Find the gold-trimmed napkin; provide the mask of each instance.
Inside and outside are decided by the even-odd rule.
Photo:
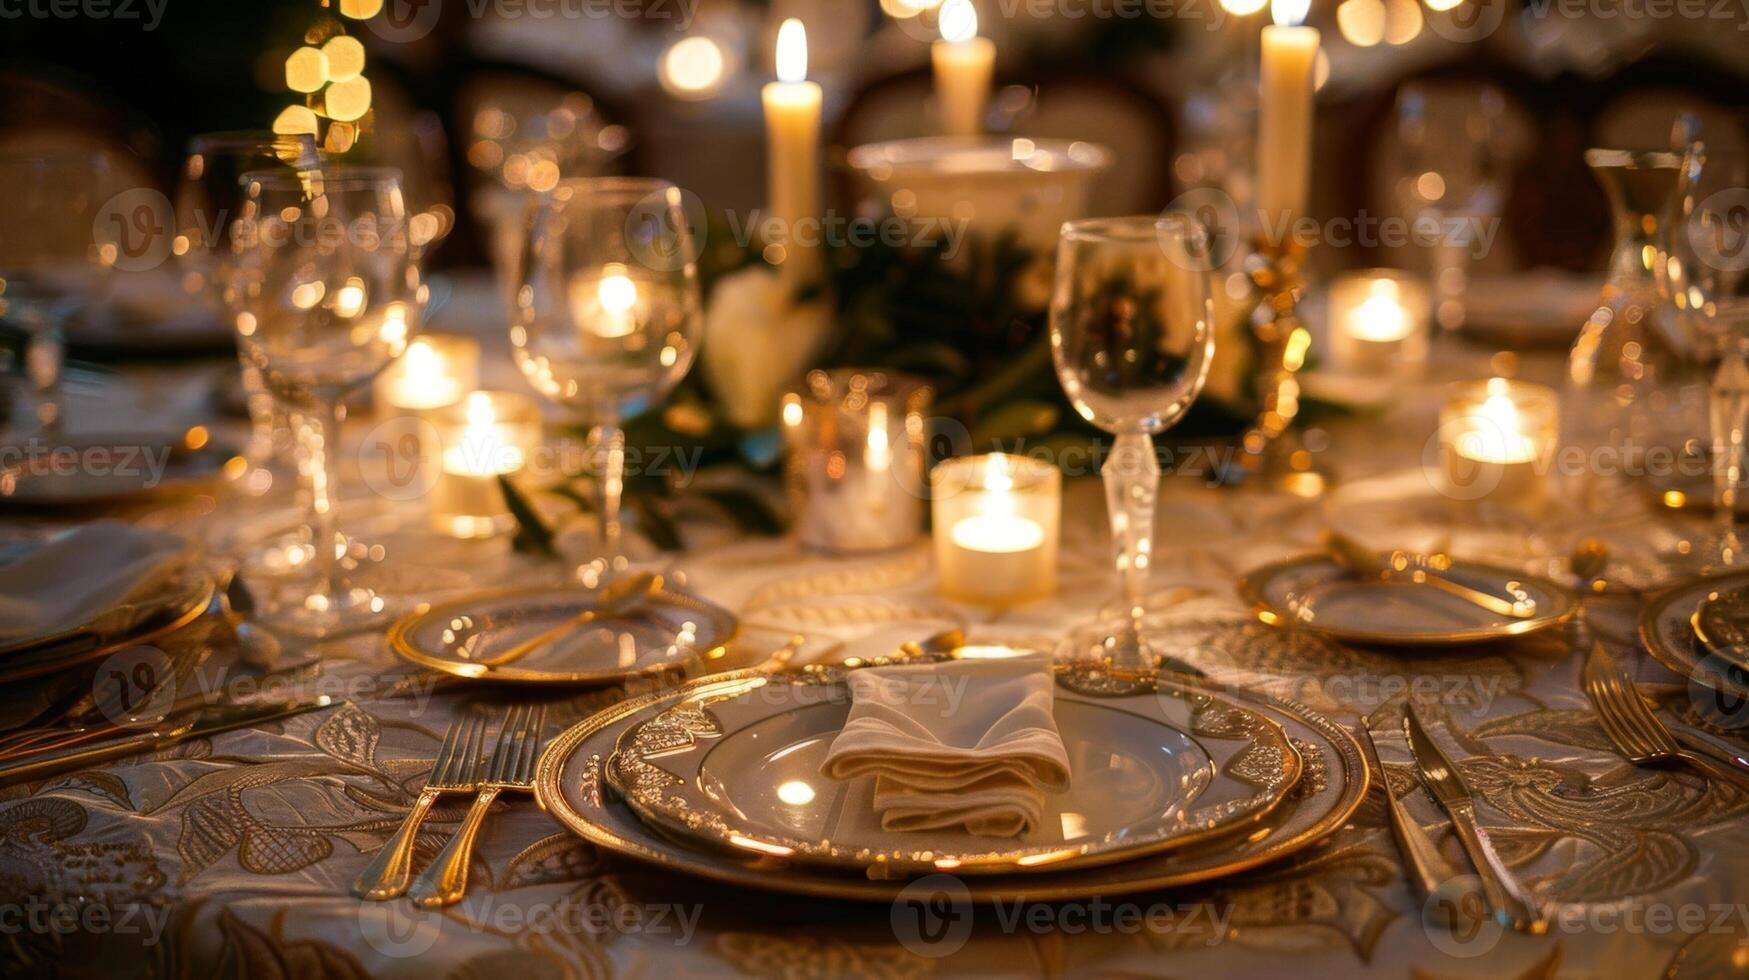
[[[962,826],[974,834],[1017,837],[1037,826],[1044,810],[1044,792],[1065,789],[1070,781],[1068,759],[1052,715],[1053,678],[1048,657],[1037,655],[997,660],[969,660],[857,670],[848,675],[853,708],[829,750],[821,772],[840,782],[867,775],[875,778],[874,804],[886,830],[927,830]]]

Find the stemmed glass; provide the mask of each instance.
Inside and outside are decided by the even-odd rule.
[[[1745,428],[1749,423],[1749,252],[1749,160],[1710,153],[1703,142],[1693,142],[1683,155],[1670,221],[1664,222],[1654,270],[1661,295],[1673,311],[1675,325],[1684,335],[1687,347],[1716,350],[1720,361],[1710,390],[1714,485],[1714,526],[1709,540],[1696,552],[1707,567],[1731,566],[1743,561],[1742,543],[1735,526],[1737,501],[1745,464]]]
[[[343,541],[336,526],[339,498],[338,450],[346,393],[370,380],[405,349],[419,321],[423,292],[398,170],[328,164],[309,172],[260,171],[243,174],[237,226],[232,233],[234,263],[228,293],[244,355],[261,373],[272,394],[301,413],[307,424],[301,470],[308,490],[307,532],[317,578],[300,604],[263,617],[292,631],[323,636],[368,626],[387,612],[385,598],[347,578]]]
[[[1211,302],[1205,229],[1186,215],[1169,214],[1070,221],[1061,228],[1050,320],[1053,362],[1069,400],[1084,419],[1117,437],[1102,470],[1122,592],[1122,609],[1114,615],[1102,615],[1090,652],[1122,667],[1151,667],[1158,658],[1144,634],[1154,518],[1160,472],[1151,437],[1175,425],[1201,392],[1213,351]]]
[[[563,181],[542,200],[535,214],[511,310],[510,335],[515,362],[537,392],[573,410],[592,429],[600,558],[579,571],[587,584],[597,584],[626,566],[620,547],[620,506],[624,480],[624,438],[620,424],[663,400],[690,368],[699,341],[702,314],[695,251],[679,189],[665,181],[641,178],[596,178]]]
[[[43,431],[53,432],[62,421],[61,382],[63,355],[63,327],[70,316],[96,299],[106,268],[114,263],[134,231],[117,202],[126,180],[123,161],[106,150],[8,148],[0,151],[0,188],[4,188],[6,203],[0,210],[0,321],[20,328],[21,362],[32,387],[34,421]]]
[[[229,211],[235,203],[242,174],[254,171],[269,172],[282,168],[289,173],[316,170],[320,165],[315,139],[307,134],[286,135],[248,130],[200,134],[190,141],[175,195],[176,249],[185,287],[222,312],[228,307],[225,291],[231,284],[231,266],[235,259],[231,234],[236,226]],[[266,387],[259,371],[240,350],[242,389],[252,429],[244,454],[249,466],[240,484],[248,493],[265,493],[274,484],[273,464],[289,446],[290,421]]]

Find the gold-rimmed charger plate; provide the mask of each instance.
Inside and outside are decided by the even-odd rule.
[[[708,846],[758,851],[794,863],[888,876],[950,871],[960,875],[1031,872],[1120,861],[1198,843],[1262,821],[1300,776],[1301,762],[1281,726],[1241,700],[1220,692],[1180,685],[1168,675],[1116,675],[1093,663],[1059,663],[1053,711],[1073,776],[1066,791],[1046,794],[1040,823],[1019,838],[991,838],[956,829],[896,832],[884,829],[873,807],[873,776],[838,782],[821,773],[822,763],[850,713],[849,667],[828,666],[702,683],[673,693],[621,740],[608,764],[607,780],[645,821]]]
[[[607,684],[637,677],[704,666],[723,657],[726,646],[739,632],[734,614],[691,593],[672,587],[659,587],[639,605],[618,615],[582,623],[518,659],[493,666],[483,662],[594,607],[595,597],[588,589],[558,587],[540,588],[514,587],[480,592],[421,606],[394,623],[387,636],[394,653],[416,664],[456,676],[483,681],[522,684]]]
[[[1303,775],[1281,804],[1255,827],[1198,845],[1104,865],[1026,874],[975,875],[962,879],[968,896],[976,901],[1061,901],[1181,886],[1228,876],[1288,857],[1324,839],[1347,823],[1363,802],[1371,781],[1357,741],[1347,730],[1299,704],[1198,682],[1198,686],[1242,697],[1282,726],[1303,761]],[[890,904],[904,891],[905,880],[872,880],[863,875],[788,865],[770,856],[693,846],[643,822],[605,781],[605,766],[615,746],[630,728],[647,718],[668,692],[626,701],[574,725],[551,743],[537,766],[535,793],[540,805],[569,830],[599,847],[672,871],[747,888]],[[756,670],[716,676],[711,681],[757,675]]]
[[[1502,617],[1431,586],[1385,582],[1352,574],[1325,554],[1308,554],[1267,564],[1246,574],[1238,583],[1239,595],[1266,624],[1315,632],[1343,642],[1402,647],[1438,647],[1486,642],[1530,634],[1564,623],[1579,608],[1576,595],[1556,583],[1509,568],[1481,562],[1454,560],[1439,573],[1471,587],[1497,590],[1505,583],[1517,583],[1536,603],[1535,615],[1527,618]]]
[[[1650,656],[1675,673],[1713,690],[1733,697],[1749,699],[1749,668],[1721,654],[1707,644],[1696,632],[1696,621],[1702,606],[1710,597],[1749,587],[1749,572],[1732,572],[1704,577],[1669,588],[1649,598],[1640,620],[1640,637]]]
[[[109,634],[81,629],[0,655],[0,683],[33,679],[89,663],[128,648],[154,642],[192,623],[208,610],[216,593],[216,581],[198,562],[189,561],[179,569],[153,601],[155,608],[142,614],[127,628]]]

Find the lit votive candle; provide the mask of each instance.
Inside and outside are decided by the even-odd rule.
[[[1418,378],[1423,372],[1428,357],[1430,296],[1427,286],[1417,278],[1395,270],[1375,269],[1346,273],[1333,281],[1329,289],[1328,312],[1331,368],[1340,373],[1410,379]]]
[[[431,494],[431,517],[433,529],[460,538],[486,538],[509,530],[515,525],[498,480],[522,471],[541,440],[539,409],[530,397],[510,392],[474,391],[458,403],[428,413],[441,441],[440,470]]]
[[[950,598],[989,605],[1011,605],[1047,596],[1054,591],[1061,503],[1061,474],[1054,466],[1025,457],[997,453],[943,461],[932,475],[934,549],[940,590]]]
[[[373,386],[373,395],[378,414],[393,414],[399,411],[418,412],[454,404],[480,384],[481,347],[478,340],[467,336],[425,333],[412,340],[403,354],[379,375]]]
[[[799,541],[804,547],[839,554],[886,550],[909,544],[921,534],[922,519],[925,414],[932,399],[931,389],[912,378],[892,372],[870,370],[810,371],[801,390],[785,395],[780,415],[786,447],[788,487]]]
[[[1558,394],[1551,388],[1522,381],[1494,378],[1455,386],[1441,411],[1439,443],[1443,466],[1443,492],[1454,499],[1499,501],[1533,504],[1540,500],[1545,488],[1544,471],[1558,447]]]

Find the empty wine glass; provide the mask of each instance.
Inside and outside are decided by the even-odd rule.
[[[1745,463],[1745,428],[1749,423],[1749,268],[1749,162],[1741,157],[1710,153],[1705,143],[1695,141],[1684,152],[1670,220],[1664,222],[1655,270],[1659,292],[1674,311],[1674,323],[1689,347],[1716,350],[1719,363],[1710,391],[1714,488],[1714,525],[1709,540],[1693,551],[1707,568],[1736,565],[1743,561],[1742,545],[1735,526],[1737,501]]]
[[[127,165],[110,151],[93,149],[10,147],[0,150],[0,188],[4,188],[6,203],[0,210],[0,322],[15,328],[19,360],[32,388],[34,423],[51,433],[62,421],[61,384],[63,353],[63,330],[68,319],[97,298],[106,268],[116,260],[117,249],[128,244],[119,237],[133,232],[129,226],[113,224],[131,216],[104,213],[129,181]]]
[[[1052,352],[1057,374],[1072,405],[1088,421],[1117,437],[1102,470],[1122,592],[1122,608],[1103,616],[1085,650],[1123,667],[1151,667],[1158,659],[1142,627],[1153,551],[1152,534],[1160,472],[1151,437],[1175,425],[1200,394],[1213,352],[1211,303],[1205,231],[1188,216],[1172,214],[1070,221],[1061,228],[1050,317]]]
[[[236,202],[241,175],[254,171],[268,172],[282,168],[291,173],[314,170],[320,166],[315,139],[307,134],[288,135],[249,130],[200,134],[191,139],[176,191],[175,208],[176,232],[175,249],[187,291],[203,298],[222,314],[227,305],[225,290],[231,282],[230,268],[233,261],[231,208]],[[258,369],[239,351],[243,393],[252,428],[244,455],[249,467],[239,484],[249,493],[266,493],[276,482],[272,464],[289,450],[292,430],[287,414],[267,389]]]
[[[694,249],[679,189],[665,181],[639,178],[600,178],[563,181],[544,198],[536,211],[511,312],[510,335],[515,363],[539,393],[573,410],[592,429],[600,555],[580,572],[591,585],[626,567],[619,545],[620,505],[624,476],[624,440],[621,423],[662,401],[692,365],[701,329],[701,304]]]
[[[385,598],[349,579],[344,542],[335,523],[339,494],[338,454],[346,393],[370,380],[404,350],[417,325],[424,296],[397,170],[384,168],[327,165],[304,174],[280,170],[244,174],[237,228],[232,231],[234,265],[228,292],[243,353],[261,373],[271,393],[297,410],[306,420],[301,470],[309,492],[307,532],[316,579],[300,602],[268,614],[268,621],[305,634],[327,635],[371,625],[387,611]]]

